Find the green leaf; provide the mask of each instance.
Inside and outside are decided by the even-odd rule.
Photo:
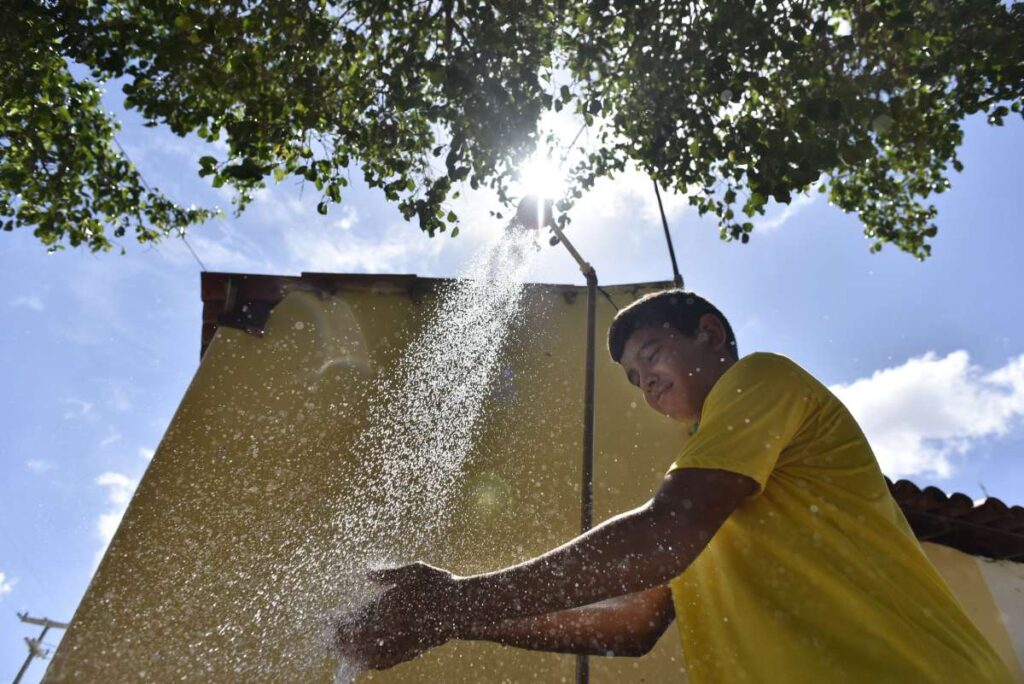
[[[241,181],[251,181],[263,179],[264,173],[264,169],[252,159],[246,158],[240,163],[225,167],[221,172],[223,176]]]

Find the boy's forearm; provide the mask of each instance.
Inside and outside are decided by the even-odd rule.
[[[602,608],[598,605],[524,618],[505,620],[495,623],[480,622],[469,626],[459,638],[466,640],[488,641],[525,649],[582,655],[621,656],[638,656],[646,653],[650,646],[643,634],[609,625],[606,617],[601,614]]]
[[[466,627],[466,621],[498,622],[571,609],[664,584],[687,568],[734,510],[758,490],[758,483],[749,477],[726,471],[694,468],[671,471],[654,498],[644,506],[611,519],[558,548],[525,563],[493,573],[454,579],[434,597],[438,624],[457,631]]]
[[[505,619],[558,612],[662,584],[680,573],[699,551],[699,546],[673,537],[677,525],[668,526],[647,506],[612,518],[588,533],[541,557],[504,571],[461,579],[457,601],[466,611],[482,617],[485,622],[498,623]]]

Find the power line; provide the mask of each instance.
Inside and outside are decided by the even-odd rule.
[[[203,272],[209,271],[186,238],[185,233],[183,228],[179,227],[179,235],[189,251],[195,259],[198,264]]]
[[[572,140],[566,148],[560,160],[559,167],[563,166],[569,155],[572,151],[577,141],[587,126],[586,122],[584,122],[579,129]]]
[[[20,567],[29,568],[27,560],[30,557],[22,551],[20,543],[16,543],[13,534],[9,532],[4,524],[0,521],[0,532],[10,547],[18,556],[22,562]],[[33,573],[28,573],[28,577],[38,591],[41,597],[47,596],[47,591],[37,579]],[[20,580],[20,577],[16,578],[11,578]]]
[[[124,157],[135,169],[144,187],[152,194],[157,194],[156,190],[147,182],[140,168],[131,158],[115,136],[112,136],[114,143]],[[183,226],[177,226],[179,236],[204,273],[208,270],[194,249],[186,238]]]

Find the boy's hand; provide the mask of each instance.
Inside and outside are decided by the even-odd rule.
[[[383,596],[392,596],[394,600],[401,600],[408,610],[418,610],[422,613],[434,613],[438,617],[454,608],[455,594],[455,586],[458,578],[448,571],[420,562],[416,562],[401,567],[368,571],[367,577],[378,584],[390,586]]]
[[[429,649],[441,645],[455,636],[455,622],[452,616],[455,576],[448,572],[422,563],[416,563],[398,568],[368,572],[368,578],[382,584],[393,585],[357,616],[337,621],[335,625],[335,640],[340,652],[368,668],[385,669],[415,657]]]

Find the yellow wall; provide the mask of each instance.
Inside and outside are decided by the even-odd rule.
[[[282,682],[331,681],[332,663],[321,644],[325,616],[346,598],[339,571],[353,555],[364,558],[371,549],[357,548],[334,527],[335,513],[366,493],[353,490],[361,456],[351,446],[366,420],[366,397],[373,394],[378,372],[388,374],[403,346],[420,330],[431,304],[400,293],[342,292],[331,298],[296,291],[274,310],[262,339],[231,329],[220,329],[201,364],[48,671],[47,682],[209,681]],[[512,371],[511,379],[490,397],[448,534],[433,548],[423,549],[424,559],[464,573],[493,569],[533,556],[573,536],[578,528],[585,295],[577,289],[533,286],[525,296],[525,314],[514,330],[499,368]],[[596,521],[647,500],[685,437],[680,427],[651,413],[604,352],[603,335],[615,311],[602,296],[598,301]],[[388,672],[364,678],[384,682],[573,682],[575,658],[472,643],[454,643]],[[671,627],[653,653],[641,659],[592,658],[592,682],[686,682],[675,629]],[[621,307],[642,291],[625,286],[607,288]]]
[[[1011,606],[998,606],[980,564],[990,562],[942,545],[923,543],[924,550],[959,600],[965,611],[987,638],[1009,667],[1016,681],[1024,683],[1024,669],[1018,659],[1013,641],[1007,629],[1005,618]],[[1014,611],[1019,612],[1019,607],[1013,606]]]
[[[330,681],[331,662],[323,657],[321,633],[324,615],[342,601],[335,577],[346,556],[367,550],[347,548],[331,526],[332,510],[359,494],[347,488],[360,457],[348,448],[365,421],[365,396],[373,392],[375,372],[387,373],[401,348],[423,325],[430,301],[415,302],[404,294],[344,292],[325,299],[297,291],[275,308],[263,339],[221,328],[206,354],[48,671],[47,681],[297,681]],[[515,328],[500,368],[512,371],[511,382],[489,400],[449,535],[426,558],[462,573],[491,569],[530,557],[570,538],[578,530],[585,294],[576,288],[530,287],[522,320]],[[681,428],[649,411],[604,352],[602,336],[615,311],[602,296],[598,302],[599,345],[597,387],[596,520],[641,503],[650,495],[683,439]],[[372,679],[376,681],[428,682],[571,681],[575,669],[574,657],[525,652],[486,644],[456,643]],[[671,629],[655,653],[644,659],[594,659],[592,681],[684,681],[678,644]],[[620,306],[632,301],[634,288],[607,288]]]

